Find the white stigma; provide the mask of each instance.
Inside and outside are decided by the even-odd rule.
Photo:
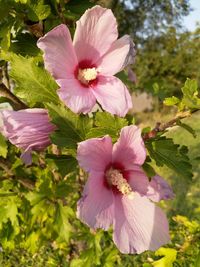
[[[130,186],[127,181],[120,172],[120,171],[116,169],[110,168],[107,172],[106,170],[106,175],[107,181],[109,185],[113,185],[117,187],[117,188],[123,195],[127,195],[128,197],[132,199],[134,194]]]
[[[78,80],[82,82],[82,83],[87,85],[90,82],[88,81],[95,80],[96,78],[98,73],[96,68],[94,66],[93,68],[79,69],[78,74]]]

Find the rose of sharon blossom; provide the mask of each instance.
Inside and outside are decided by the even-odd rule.
[[[81,167],[87,172],[89,172],[89,176],[82,197],[79,201],[77,214],[81,221],[93,228],[102,228],[106,230],[113,224],[113,239],[116,245],[122,253],[141,253],[146,250],[155,250],[169,241],[169,232],[167,219],[163,211],[153,203],[165,199],[173,198],[173,193],[170,187],[161,177],[157,176],[153,177],[150,183],[144,172],[142,171],[141,166],[144,162],[146,157],[146,153],[140,130],[135,126],[127,126],[122,129],[118,142],[113,145],[110,137],[106,136],[102,138],[94,138],[79,143],[78,147],[77,158]]]
[[[37,45],[44,53],[44,61],[46,69],[51,73],[60,87],[58,94],[60,98],[73,112],[78,113],[82,112],[87,113],[91,111],[97,101],[101,105],[103,109],[113,114],[120,116],[125,116],[129,109],[132,108],[132,101],[129,93],[125,85],[117,78],[113,76],[129,64],[133,62],[135,53],[134,46],[128,34],[119,39],[118,38],[117,22],[111,10],[99,6],[95,6],[85,12],[77,23],[73,44],[71,38],[70,33],[66,25],[61,24],[49,32],[43,37],[39,39]]]
[[[24,151],[21,157],[25,164],[29,165],[32,161],[31,152],[34,151],[41,151],[51,144],[49,136],[55,129],[55,126],[49,122],[48,112],[44,109],[35,108],[33,109],[26,109],[18,111],[13,111],[5,110],[0,112],[0,117],[1,115],[3,121],[3,125],[0,130],[5,137],[13,144],[19,148],[23,149]]]

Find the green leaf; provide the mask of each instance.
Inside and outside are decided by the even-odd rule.
[[[37,39],[33,36],[32,36],[28,33],[22,33],[18,34],[11,44],[9,50],[16,54],[19,54],[23,56],[29,55],[27,56],[35,56],[39,55],[40,51],[40,50],[36,45],[36,43]]]
[[[30,4],[29,5],[29,9],[30,7],[28,14],[27,14],[29,19],[32,21],[37,21],[46,19],[51,13],[51,10],[49,5],[45,5],[44,2],[44,0],[34,1],[32,0]]]
[[[71,172],[75,171],[77,164],[77,160],[73,157],[70,155],[60,155],[58,156],[54,155],[50,155],[48,154],[46,155],[47,159],[48,159],[53,161],[57,167],[59,172],[60,172],[63,177],[67,174]]]
[[[200,250],[199,253],[195,261],[194,266],[195,267],[199,267],[200,265]]]
[[[154,175],[155,177],[156,173],[152,166],[146,162],[142,165],[142,167],[146,174],[149,179],[151,179]]]
[[[70,267],[80,267],[85,266],[85,261],[82,259],[72,259],[72,261],[70,263]]]
[[[0,136],[0,156],[4,157],[5,159],[7,157],[8,147],[7,143],[5,139],[1,133]]]
[[[54,80],[53,80],[48,72],[38,66],[36,60],[33,58],[27,58],[13,54],[9,54],[9,56],[3,55],[5,59],[9,60],[11,63],[11,69],[10,76],[13,78],[17,85],[15,89],[17,96],[28,102],[32,107],[36,102],[40,103],[49,102],[55,102],[55,103],[59,102],[58,97],[56,93],[57,86]]]
[[[33,253],[37,251],[38,250],[41,233],[41,230],[38,230],[38,231],[30,233],[27,237],[24,245],[25,247],[26,248],[31,252]]]
[[[186,107],[193,109],[200,109],[200,98],[198,96],[198,84],[196,80],[187,79],[185,83],[183,88],[181,89],[183,93],[183,97],[182,102]]]
[[[18,210],[17,205],[15,201],[15,199],[13,199],[8,203],[7,208],[7,216],[10,220],[12,225],[14,226],[12,227],[17,227],[19,225],[17,216],[18,214]]]
[[[158,260],[153,262],[152,265],[155,267],[173,267],[173,262],[175,262],[177,254],[177,251],[174,249],[168,248],[164,248],[162,247],[156,251],[155,254],[157,256],[163,256],[162,258]]]
[[[192,127],[187,124],[183,123],[181,120],[177,120],[176,124],[181,127],[185,129],[187,131],[192,134],[195,139],[197,136],[197,135],[195,131]]]
[[[3,200],[7,202],[5,203],[1,200],[2,203],[0,207],[1,216],[0,221],[0,228],[2,223],[8,223],[9,220],[14,229],[15,227],[15,232],[18,233],[19,231],[18,211],[18,210],[16,198],[15,196],[9,196]]]
[[[56,208],[56,212],[54,224],[54,227],[58,234],[58,238],[57,241],[60,242],[64,241],[67,242],[69,241],[70,233],[72,229],[72,227],[68,220],[68,218],[73,216],[73,212],[70,207],[61,205],[63,204],[61,202],[60,200],[57,204]]]
[[[52,142],[60,147],[64,147],[72,149],[76,149],[77,145],[77,143],[86,139],[86,135],[92,125],[92,120],[87,116],[74,114],[74,113],[67,109],[62,106],[58,106],[53,104],[48,104],[46,105],[47,107],[52,121],[58,128],[51,136]]]
[[[67,9],[69,9],[72,14],[74,14],[72,13],[79,15],[77,16],[81,16],[87,9],[92,7],[95,4],[88,2],[90,1],[75,0],[71,0],[67,5]]]
[[[188,151],[187,147],[184,146],[180,147],[180,145],[174,143],[172,139],[167,139],[166,137],[162,137],[159,139],[150,139],[146,142],[146,146],[149,152],[151,158],[155,160],[155,161],[158,166],[161,166],[165,165],[183,177],[188,178],[192,178],[192,166],[187,155]]]
[[[11,29],[14,22],[12,20],[8,22],[6,22],[1,24],[0,31],[0,40],[1,38],[0,47],[4,50],[8,50],[10,46],[11,42]]]
[[[168,106],[172,106],[178,104],[180,101],[181,100],[174,96],[167,98],[165,98],[163,103]]]
[[[87,134],[86,138],[101,137],[106,135],[110,135],[115,141],[117,139],[122,127],[129,125],[126,119],[117,117],[105,112],[98,112],[96,115],[95,119],[95,123],[96,127],[90,129],[90,130]]]
[[[65,198],[72,192],[73,188],[70,184],[68,180],[67,178],[67,180],[63,180],[59,182],[59,183],[55,185],[55,190],[54,188],[55,193],[55,197],[58,198],[63,198],[61,199]]]
[[[29,0],[15,0],[16,3],[26,4],[28,1]]]

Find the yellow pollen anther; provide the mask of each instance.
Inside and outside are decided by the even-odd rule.
[[[98,73],[96,68],[94,66],[93,68],[79,69],[78,74],[78,80],[82,82],[83,84],[87,84],[90,82],[88,81],[95,80],[96,78]]]
[[[132,199],[134,193],[133,192],[130,186],[127,181],[120,172],[120,171],[116,169],[110,168],[107,172],[106,170],[106,175],[107,181],[109,185],[113,185],[116,186],[119,191],[124,195],[128,195],[128,197]]]

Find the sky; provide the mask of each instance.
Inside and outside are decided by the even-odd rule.
[[[199,22],[200,24],[200,0],[190,0],[191,6],[193,10],[193,11],[190,12],[189,16],[185,17],[183,21],[184,24],[187,29],[191,31],[195,30],[195,26],[196,22]]]

